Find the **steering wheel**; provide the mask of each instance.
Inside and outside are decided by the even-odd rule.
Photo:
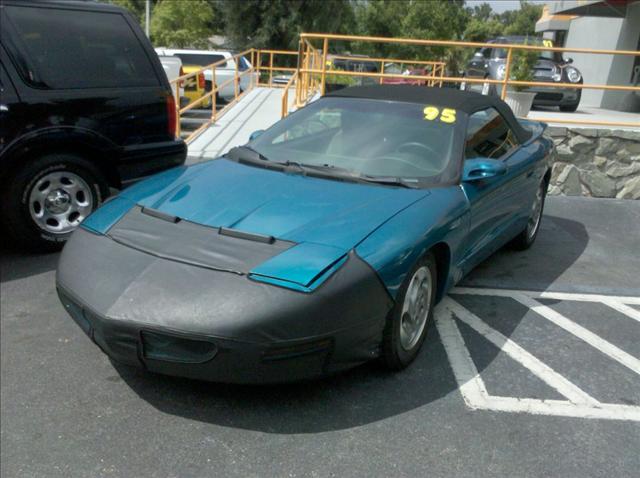
[[[438,152],[429,146],[422,143],[416,142],[407,142],[400,145],[396,150],[398,152],[403,152],[403,150],[406,152],[411,153],[412,151],[417,149],[426,151],[426,152],[434,155],[438,155]]]

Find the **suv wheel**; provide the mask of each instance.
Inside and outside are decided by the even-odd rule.
[[[4,211],[4,219],[11,237],[15,243],[34,250],[47,251],[59,250],[72,232],[108,195],[109,187],[101,173],[90,163],[78,156],[67,154],[49,154],[30,162],[17,172],[6,190],[3,202],[6,207]]]

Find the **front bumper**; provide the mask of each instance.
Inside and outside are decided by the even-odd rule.
[[[253,281],[242,275],[199,267],[154,256],[122,245],[109,238],[78,229],[71,237],[62,254],[56,278],[60,299],[71,316],[100,348],[115,361],[145,368],[149,371],[204,380],[233,383],[275,383],[317,377],[355,366],[377,356],[387,314],[393,303],[374,271],[353,252],[344,266],[312,293],[304,293]],[[150,346],[149,337],[177,345],[163,358]],[[199,356],[193,350],[203,350]]]
[[[573,89],[563,88],[565,89],[546,87],[533,87],[526,90],[527,91],[537,93],[533,101],[533,105],[538,106],[569,106],[576,105],[580,102],[581,94],[580,89]]]

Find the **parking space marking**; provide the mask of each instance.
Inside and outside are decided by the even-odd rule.
[[[553,309],[537,301],[534,294],[515,290],[482,289],[466,288],[457,288],[452,292],[460,294],[466,294],[500,296],[509,297],[519,302],[548,320],[584,341],[601,352],[640,375],[640,360],[624,351],[597,335],[564,316]],[[564,294],[566,300],[571,300],[571,294]],[[610,300],[616,300],[622,302],[623,298],[607,298]],[[599,296],[599,302],[607,303],[602,300],[605,296]],[[585,295],[581,295],[584,301]]]
[[[452,299],[448,297],[443,300],[443,306],[450,316],[454,314],[460,320],[468,325],[510,357],[528,369],[535,375],[567,398],[573,403],[598,404],[598,401],[593,398],[521,347],[498,331],[491,327],[474,314]]]
[[[602,419],[640,421],[640,406],[605,403],[599,402],[510,339],[502,334],[450,297],[445,297],[436,311],[436,325],[464,401],[468,407],[475,409],[544,415]],[[532,373],[567,398],[568,401],[496,396],[489,394],[456,323],[456,319],[462,321]],[[497,289],[455,288],[452,293],[459,294],[510,297],[599,350],[612,359],[639,373],[638,360],[603,339],[539,302],[535,298],[555,298],[561,300],[572,300],[622,304],[640,303],[640,298],[560,293],[554,293]],[[613,307],[628,316],[633,316]]]
[[[617,300],[611,299],[601,301],[606,305],[611,308],[639,322],[640,322],[640,311],[637,310]]]

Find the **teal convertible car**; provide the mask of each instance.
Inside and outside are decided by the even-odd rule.
[[[86,219],[64,248],[57,272],[57,293],[71,316],[104,352],[115,360],[162,373],[223,382],[250,383],[280,382],[329,374],[377,358],[393,370],[409,366],[424,343],[435,304],[467,272],[507,242],[521,249],[531,246],[538,232],[551,168],[552,141],[543,135],[544,124],[516,119],[503,101],[471,92],[406,85],[352,87],[327,95],[292,114],[265,131],[254,133],[249,143],[213,160],[164,172],[121,192]]]

